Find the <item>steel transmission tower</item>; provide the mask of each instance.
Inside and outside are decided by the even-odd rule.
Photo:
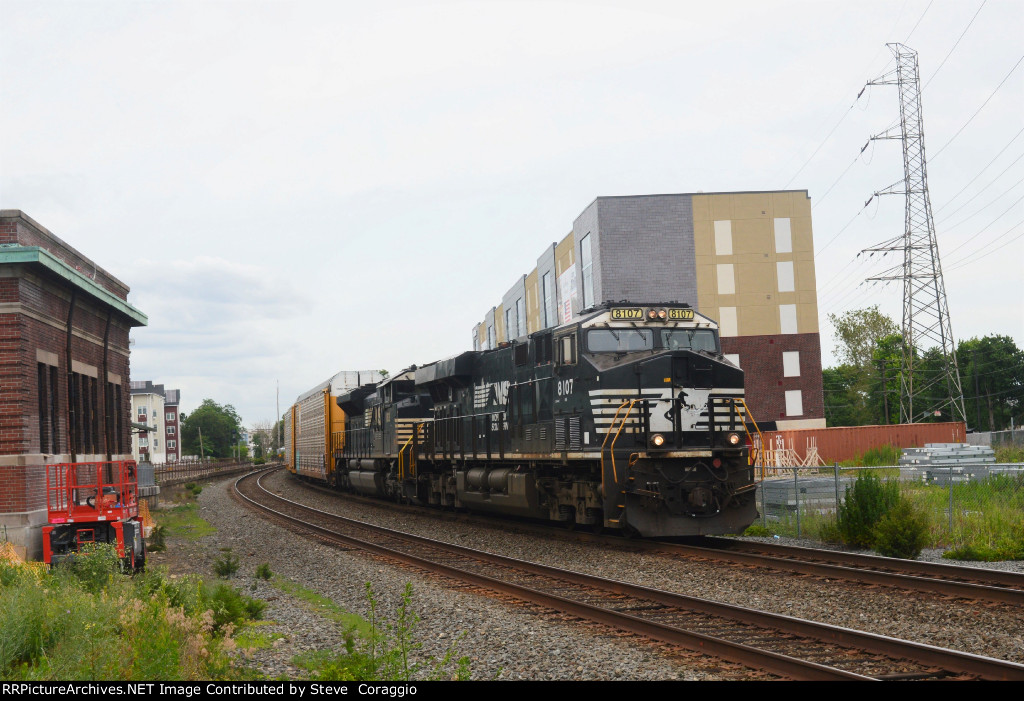
[[[900,422],[910,423],[936,411],[951,415],[953,420],[966,421],[963,396],[938,249],[927,181],[920,83],[917,52],[898,43],[886,44],[896,57],[897,68],[877,79],[869,81],[869,85],[898,85],[901,122],[871,139],[901,139],[903,148],[904,180],[874,194],[905,194],[905,233],[866,251],[877,252],[903,252],[903,263],[868,281],[902,281],[904,289],[902,330],[903,348],[900,377]],[[920,353],[931,347],[941,348],[941,370],[928,378],[922,374]]]

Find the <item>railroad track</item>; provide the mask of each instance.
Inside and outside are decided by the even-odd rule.
[[[768,567],[828,578],[895,587],[920,592],[930,592],[954,597],[1024,606],[1024,575],[1018,573],[900,559],[838,551],[761,543],[723,538],[704,538],[701,546],[661,543],[651,546],[654,550],[716,560]]]
[[[568,532],[561,528],[522,522],[515,525],[518,530],[583,542],[605,543],[618,547],[676,557],[683,557],[765,568],[808,575],[834,581],[843,581],[890,587],[916,592],[926,592],[938,595],[1024,607],[1024,574],[1013,572],[900,559],[832,550],[780,545],[707,536],[694,543],[636,540],[628,540],[618,536],[598,535],[582,531]],[[355,498],[379,508],[410,508],[376,499],[368,499],[345,494],[345,498]],[[304,482],[304,487],[338,496],[339,492]],[[508,522],[475,513],[473,517],[507,526]],[[416,508],[415,513],[440,516],[439,512]]]
[[[309,508],[263,489],[259,482],[267,471],[244,476],[235,482],[235,491],[242,501],[293,529],[309,533],[322,540],[359,548],[435,573],[564,613],[788,678],[805,680],[870,679],[969,679],[1024,680],[1024,665],[728,605],[509,558],[387,529]]]

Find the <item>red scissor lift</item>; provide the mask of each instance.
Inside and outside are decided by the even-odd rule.
[[[43,545],[44,561],[49,564],[56,564],[77,552],[82,545],[93,543],[116,543],[117,553],[132,569],[142,569],[145,557],[144,531],[138,513],[137,467],[134,460],[126,461],[66,463],[47,465],[47,491],[48,525],[43,527]]]

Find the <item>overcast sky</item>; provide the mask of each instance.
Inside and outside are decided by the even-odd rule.
[[[899,141],[867,141],[900,118],[895,86],[861,87],[895,66],[886,42],[901,42],[919,51],[929,183],[955,338],[1007,334],[1024,348],[1024,4],[1018,0],[892,0],[888,2],[558,2],[64,2],[0,0],[0,207],[22,210],[132,287],[129,301],[149,317],[149,326],[133,331],[132,376],[179,388],[186,413],[206,398],[235,405],[247,424],[275,417],[275,386],[279,380],[282,411],[301,393],[342,369],[389,369],[436,360],[471,348],[470,330],[548,245],[569,233],[574,218],[597,196],[806,188],[811,195],[824,363],[833,364],[833,330],[826,315],[876,304],[900,322],[903,287],[860,284],[898,261],[856,254],[903,232],[903,197],[868,198],[903,177]]]

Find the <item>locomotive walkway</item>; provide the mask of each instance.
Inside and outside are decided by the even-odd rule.
[[[793,679],[922,679],[967,678],[1024,680],[1023,665],[699,599],[508,558],[390,530],[314,510],[263,490],[258,481],[265,472],[248,475],[235,482],[240,499],[290,527],[323,540],[363,549],[494,592],[502,593],[555,610]]]

